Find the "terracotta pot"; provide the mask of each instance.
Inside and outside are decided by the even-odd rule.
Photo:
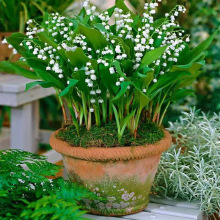
[[[68,144],[68,143],[56,138],[56,132],[51,136],[50,141],[51,147],[63,155],[64,164],[67,170],[69,178],[73,181],[82,184],[92,191],[98,196],[105,199],[101,202],[97,200],[91,200],[87,199],[83,201],[82,207],[91,213],[95,214],[111,216],[118,216],[131,214],[141,211],[146,208],[149,202],[149,195],[152,183],[154,179],[160,159],[162,153],[170,147],[172,142],[170,134],[165,130],[165,137],[157,143],[153,145],[130,147],[122,147],[108,148],[92,147],[87,149],[80,147],[74,147]]]
[[[8,44],[3,44],[2,41],[6,38],[10,36],[13,32],[0,32],[0,61],[7,60],[9,60],[11,57],[11,61],[17,61],[20,57],[20,55],[19,54],[13,55],[13,49],[9,49],[8,46]]]

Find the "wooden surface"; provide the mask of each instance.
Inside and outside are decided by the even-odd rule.
[[[0,72],[0,105],[15,107],[34,101],[47,97],[51,95],[55,94],[55,90],[52,88],[48,88],[48,89],[37,86],[31,89],[26,92],[25,91],[26,84],[34,80],[27,79],[21,76],[12,74],[1,74]]]
[[[55,92],[53,88],[46,89],[39,86],[37,86],[25,92],[26,84],[32,81],[21,76],[12,74],[0,74],[0,105],[8,106],[12,107],[11,110],[11,133],[10,148],[16,148],[32,152],[38,152],[39,134],[39,99],[48,97],[49,96],[55,94]],[[0,143],[2,142],[0,135]]]

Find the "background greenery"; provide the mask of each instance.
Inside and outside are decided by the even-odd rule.
[[[190,97],[177,103],[172,105],[169,110],[167,116],[167,120],[175,121],[180,114],[181,110],[185,110],[189,111],[189,108],[195,106],[205,112],[218,112],[220,109],[220,41],[220,36],[219,33],[215,40],[212,44],[208,51],[208,55],[206,59],[206,64],[203,68],[202,73],[197,82],[193,85],[197,90],[197,98]],[[177,4],[184,5],[187,9],[186,13],[181,15],[180,23],[191,36],[191,43],[192,47],[201,42],[216,30],[220,25],[220,5],[217,0],[176,0],[172,1],[168,0],[163,0],[160,9],[160,13],[164,14],[172,8]],[[130,2],[138,12],[142,11],[145,0],[129,0]]]

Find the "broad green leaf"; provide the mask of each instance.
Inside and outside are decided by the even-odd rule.
[[[19,53],[22,55],[25,53],[23,52],[27,52],[27,51],[24,46],[20,46],[20,43],[26,39],[28,37],[24,34],[20,33],[14,33],[7,38],[7,42],[13,46],[18,52]]]
[[[154,28],[158,28],[165,20],[165,18],[160,18],[154,21],[153,26]]]
[[[94,24],[94,27],[98,29],[100,31],[106,33],[108,33],[108,31],[107,31],[102,23],[96,23],[98,24]]]
[[[77,87],[78,89],[86,94],[89,94],[89,90],[86,82],[85,81],[86,77],[85,72],[84,70],[80,70],[71,74],[72,78],[78,80]]]
[[[31,66],[39,77],[43,80],[49,82],[54,83],[55,87],[62,90],[65,88],[64,84],[63,84],[61,79],[58,78],[58,74],[56,74],[52,71],[46,71],[46,64],[48,63],[43,63],[45,62],[36,58],[29,58],[28,60],[27,58],[27,63]]]
[[[158,59],[165,51],[168,46],[162,46],[164,47],[160,47],[146,53],[143,58],[141,62],[142,65],[146,65],[146,66],[150,64],[154,61]]]
[[[134,100],[137,105],[139,105],[139,107],[141,110],[148,105],[150,100],[149,97],[144,94],[139,88],[135,87],[134,90]]]
[[[128,86],[129,86],[133,83],[130,81],[125,81],[121,83],[121,88],[119,92],[111,101],[114,103],[120,99],[121,97],[124,98],[122,96],[126,93]]]
[[[149,71],[145,76],[145,74],[137,73],[138,78],[134,79],[134,83],[138,89],[139,88],[141,90],[146,87],[152,82],[154,73],[153,71]]]
[[[185,65],[173,65],[171,69],[170,68],[170,72],[180,72],[185,71],[189,72],[193,75],[195,75],[200,68],[205,64],[205,63],[204,59],[203,61],[198,62]]]
[[[180,50],[179,55],[177,65],[183,65],[188,63],[185,62],[190,52],[190,49],[188,44],[186,43],[184,43],[185,48],[181,51]]]
[[[195,96],[195,90],[189,89],[182,89],[175,91],[173,95],[169,98],[164,101],[166,102],[179,100],[187,96]]]
[[[17,65],[13,63],[11,63],[7,61],[1,61],[0,64],[0,72],[5,72],[15,74],[21,75],[25,77],[25,78],[34,79],[40,79],[36,74],[35,72],[28,70]]]
[[[85,54],[82,49],[83,48],[78,47],[73,51],[66,51],[66,55],[68,59],[69,59],[71,64],[75,67],[81,68],[82,66],[86,64],[86,61],[87,63],[89,59]]]
[[[46,88],[55,87],[55,86],[52,82],[40,81],[33,81],[35,82],[31,82],[27,84],[26,83],[26,87],[25,91],[27,91],[32,88],[38,85],[39,85],[44,88]]]
[[[185,64],[190,63],[191,63],[197,60],[205,50],[209,47],[213,40],[219,30],[219,29],[217,30],[210,36],[204,41],[201,43],[196,47],[192,50],[190,52],[188,55],[188,57],[186,57]]]
[[[114,61],[112,64],[112,66],[115,66],[117,73],[122,77],[127,78],[125,74],[126,73],[123,73],[121,69],[120,62],[118,61]]]
[[[80,33],[86,36],[87,39],[94,48],[96,50],[104,48],[108,43],[103,35],[102,35],[100,31],[96,30],[97,29],[90,28],[81,24],[80,23],[78,29],[79,33]]]
[[[133,19],[134,18],[135,18],[136,15],[131,11],[130,10],[126,5],[124,2],[124,0],[116,0],[115,5],[116,7],[121,9],[126,13],[130,13]]]
[[[191,74],[186,72],[169,72],[165,74],[161,76],[160,76],[157,82],[151,86],[149,88],[147,91],[147,95],[150,99],[151,100],[160,92],[165,88],[182,80],[183,78],[187,76],[191,76]]]
[[[58,95],[61,96],[61,97],[66,95],[71,92],[71,90],[78,82],[78,80],[74,79],[70,79],[69,81],[69,85]]]

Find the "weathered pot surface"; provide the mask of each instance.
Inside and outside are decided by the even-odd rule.
[[[51,147],[63,155],[64,163],[70,179],[75,182],[82,184],[92,191],[98,196],[105,199],[103,201],[84,199],[82,206],[91,213],[101,215],[116,216],[127,215],[141,211],[146,208],[149,202],[149,195],[152,183],[154,179],[160,159],[162,153],[170,147],[172,142],[170,134],[165,130],[165,136],[162,140],[155,144],[151,145],[131,147],[102,148],[98,147],[92,147],[87,149],[80,147],[74,147],[68,144],[68,143],[56,138],[56,132],[51,136],[50,141]]]

